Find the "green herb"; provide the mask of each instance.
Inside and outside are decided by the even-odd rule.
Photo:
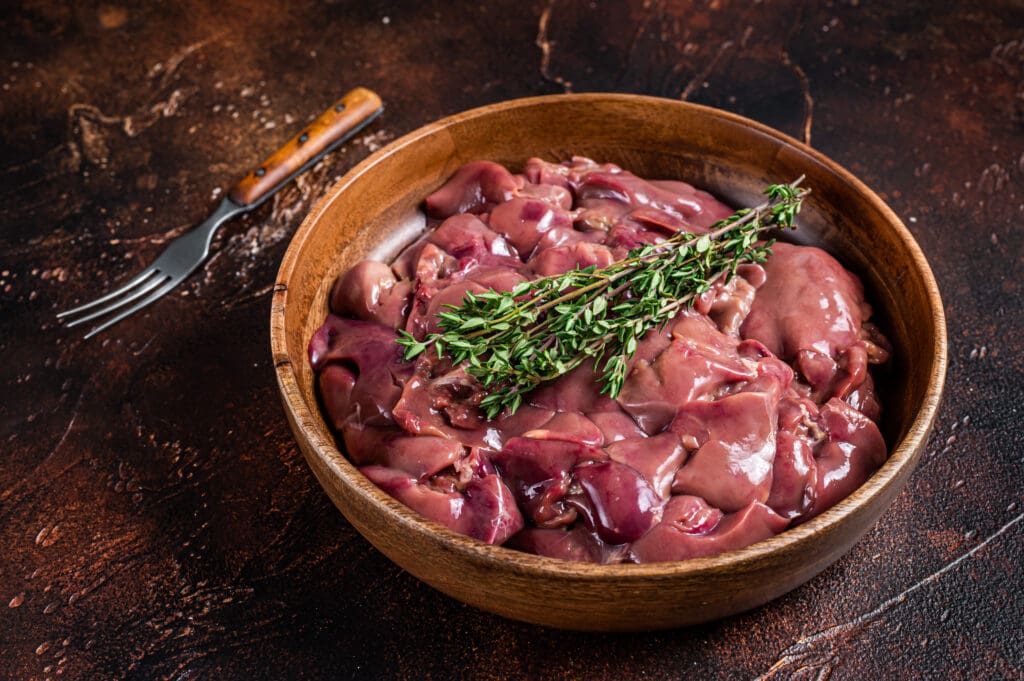
[[[599,270],[593,266],[521,283],[509,292],[466,293],[461,306],[448,305],[438,316],[442,332],[430,334],[421,340],[402,330],[398,342],[406,348],[405,359],[413,359],[432,346],[439,357],[446,354],[482,384],[487,394],[479,405],[491,419],[506,409],[512,414],[521,406],[525,394],[542,383],[556,379],[593,357],[604,395],[617,397],[626,378],[627,362],[648,330],[668,323],[682,306],[687,306],[719,280],[729,281],[741,263],[764,263],[775,239],[757,244],[761,232],[791,226],[808,190],[797,188],[803,177],[791,183],[769,186],[764,193],[769,200],[752,209],[743,209],[713,225],[707,234],[699,236],[681,232],[664,241],[631,251],[626,258]]]

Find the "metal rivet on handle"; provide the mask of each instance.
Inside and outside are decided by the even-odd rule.
[[[344,103],[338,103],[334,108],[335,111],[340,113],[340,112],[344,111],[346,107]]]
[[[253,174],[257,177],[262,177],[266,174],[266,169],[262,167],[259,167]]]
[[[299,136],[298,140],[298,144],[302,144],[309,140],[309,134],[308,132],[304,132]]]

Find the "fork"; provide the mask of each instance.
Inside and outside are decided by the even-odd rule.
[[[236,216],[255,209],[279,190],[377,117],[384,109],[377,93],[361,87],[350,91],[231,188],[220,204],[205,221],[171,242],[150,266],[119,288],[80,306],[58,313],[58,319],[73,318],[65,326],[72,327],[115,314],[92,329],[83,337],[88,339],[151,304],[178,285],[207,259],[214,234],[223,223]]]

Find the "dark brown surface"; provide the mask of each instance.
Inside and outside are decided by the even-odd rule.
[[[0,443],[0,674],[13,678],[633,678],[816,678],[1021,678],[1024,662],[1023,447],[1019,430],[1024,372],[1021,276],[1024,238],[1024,7],[1005,1],[970,10],[953,3],[533,3],[293,3],[285,13],[262,3],[66,4],[44,1],[0,13],[0,178],[0,352]],[[450,600],[407,576],[367,545],[337,513],[301,459],[278,402],[266,335],[271,285],[288,237],[325,187],[376,145],[448,113],[512,97],[560,91],[566,87],[683,97],[743,114],[810,142],[881,192],[918,238],[945,296],[950,342],[949,381],[938,424],[916,474],[877,527],[845,557],[803,588],[751,613],[706,626],[657,634],[602,636],[560,633],[493,618]],[[372,86],[389,106],[382,119],[260,210],[224,228],[207,267],[165,300],[91,343],[56,325],[52,315],[147,265],[166,240],[202,218],[216,204],[212,188],[227,185],[349,88]]]

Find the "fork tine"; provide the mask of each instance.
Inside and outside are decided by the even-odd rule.
[[[147,279],[144,284],[130,291],[127,297],[120,298],[99,310],[82,317],[69,322],[66,326],[71,327],[79,325],[99,317],[106,315],[119,309],[149,292],[163,283],[169,278],[165,275],[160,274]]]
[[[141,272],[135,277],[120,287],[101,297],[79,306],[59,313],[56,316],[60,318],[66,317],[87,310],[125,294],[132,288],[151,276],[157,271],[152,265]]]
[[[173,278],[168,280],[144,299],[111,319],[96,327],[89,331],[83,338],[87,339],[122,320],[160,298],[177,285],[183,279],[179,278]]]

